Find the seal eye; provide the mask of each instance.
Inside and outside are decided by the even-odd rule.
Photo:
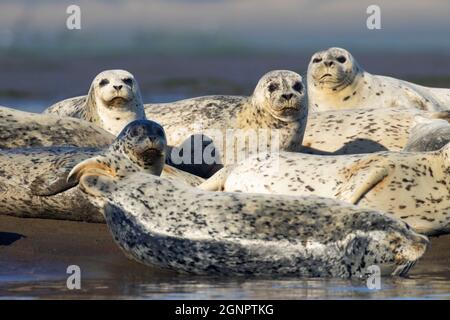
[[[293,86],[292,88],[296,91],[300,92],[303,88],[303,85],[301,84],[302,83],[297,81]]]
[[[322,61],[322,58],[314,58],[313,61],[313,63],[318,63]]]
[[[271,92],[271,93],[278,89],[279,87],[279,85],[275,83],[271,83],[268,87],[269,92]]]
[[[133,84],[133,80],[130,78],[127,78],[123,79],[123,82],[127,85],[131,87]]]
[[[343,56],[339,56],[336,60],[340,63],[345,63],[347,59]]]
[[[109,80],[107,79],[102,79],[99,84],[100,87],[102,87],[108,84],[109,84]]]
[[[163,130],[161,128],[157,128],[156,130],[156,134],[159,135],[163,135]]]

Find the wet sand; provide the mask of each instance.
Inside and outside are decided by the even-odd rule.
[[[407,279],[397,278],[382,279],[382,290],[368,290],[364,282],[357,280],[327,279],[263,279],[241,278],[214,278],[190,276],[149,268],[126,258],[113,241],[107,229],[106,225],[52,220],[28,219],[0,216],[0,298],[51,298],[61,299],[80,298],[84,299],[113,298],[186,299],[316,299],[338,299],[355,298],[364,299],[393,298],[397,299],[414,298],[450,299],[450,235],[433,239],[430,249],[422,260],[414,268]],[[82,275],[81,290],[69,290],[66,286],[66,268],[70,265],[79,265]]]

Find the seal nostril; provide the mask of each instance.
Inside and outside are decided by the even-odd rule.
[[[290,100],[293,96],[293,94],[283,94],[282,97],[287,100]]]
[[[333,61],[324,61],[325,66],[329,67],[333,65],[334,64]]]
[[[116,85],[118,86],[113,86],[115,90],[116,88],[117,92],[119,90],[124,86],[121,85]]]

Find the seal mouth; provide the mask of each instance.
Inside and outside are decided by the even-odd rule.
[[[111,102],[118,101],[128,101],[130,100],[126,97],[122,96],[117,96],[113,98],[109,101]]]
[[[292,112],[300,110],[300,107],[296,105],[291,105],[293,106],[286,106],[282,107],[279,109],[277,110],[280,112]]]
[[[155,147],[144,148],[141,152],[138,153],[143,156],[154,157],[159,156],[163,154],[163,150],[160,149]]]
[[[124,96],[116,96],[114,97],[108,101],[107,102],[108,106],[112,107],[116,106],[120,106],[129,102],[130,100],[130,99]]]
[[[319,78],[319,82],[321,80],[323,80],[329,77],[331,77],[333,76],[329,73],[327,73],[323,75]]]

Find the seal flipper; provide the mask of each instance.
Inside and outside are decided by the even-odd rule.
[[[79,183],[72,181],[67,183],[67,178],[70,172],[68,171],[58,175],[58,174],[54,172],[46,173],[37,177],[30,185],[30,191],[32,195],[39,196],[52,196],[64,192],[74,187]]]
[[[352,170],[358,171],[352,175],[345,183],[343,183],[336,194],[336,198],[340,200],[348,202],[356,205],[360,201],[362,197],[379,183],[388,175],[388,171],[387,167],[379,164],[374,163],[374,167],[358,168]]]
[[[51,165],[32,181],[29,187],[31,194],[35,196],[52,196],[63,192],[76,186],[78,183],[67,182],[67,178],[71,169],[79,162],[83,160],[83,157],[73,157],[71,153],[68,153],[67,155],[55,160],[51,162]]]

